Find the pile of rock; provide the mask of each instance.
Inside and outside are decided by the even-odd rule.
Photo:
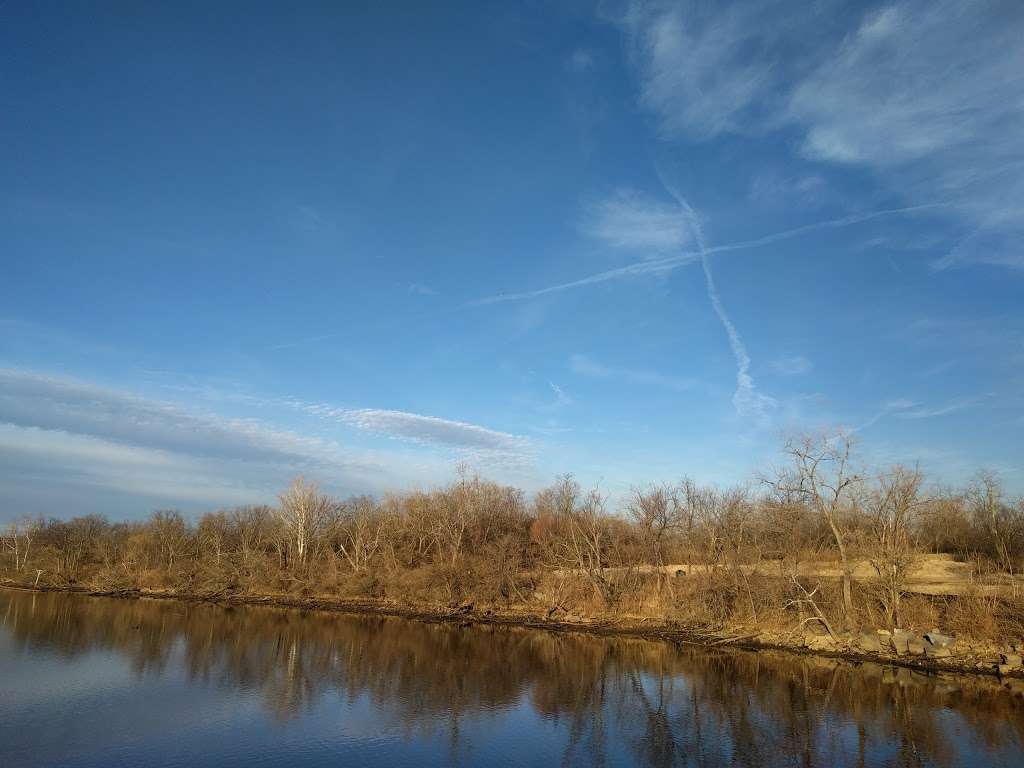
[[[856,638],[855,645],[862,652],[876,654],[891,652],[899,656],[924,656],[930,658],[947,658],[952,656],[956,641],[955,637],[941,633],[938,629],[934,629],[922,636],[909,630],[897,629],[893,631],[885,630],[878,630],[874,633],[862,633]]]

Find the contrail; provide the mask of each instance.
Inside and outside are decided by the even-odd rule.
[[[573,281],[530,291],[515,293],[500,294],[471,301],[469,306],[477,306],[531,298],[565,290],[636,275],[650,274],[670,271],[699,257],[699,252],[686,252],[679,255],[656,260],[643,261],[592,275]]]
[[[598,273],[572,281],[529,291],[499,294],[470,301],[468,306],[477,306],[529,299],[557,292],[618,279],[648,274],[666,273],[715,253],[757,248],[800,236],[809,232],[823,229],[843,227],[887,216],[916,213],[927,210],[949,207],[949,203],[940,202],[907,207],[881,210],[858,214],[817,222],[750,240],[708,247],[703,250],[689,251],[661,259],[638,262],[619,268]]]
[[[708,247],[699,219],[687,201],[663,179],[666,188],[676,200],[688,218],[698,246],[709,298],[714,310],[726,332],[737,367],[736,381],[737,385],[733,398],[733,405],[738,413],[751,412],[763,418],[765,409],[776,406],[775,400],[757,392],[753,378],[749,372],[751,361],[748,351],[738,331],[725,309],[717,289],[711,269],[709,255],[716,250]]]

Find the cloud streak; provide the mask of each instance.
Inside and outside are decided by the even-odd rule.
[[[420,443],[478,450],[516,452],[523,450],[527,444],[526,438],[463,422],[401,411],[377,409],[358,409],[344,412],[343,419],[359,429],[412,440]]]
[[[471,459],[498,465],[521,466],[528,463],[532,455],[532,446],[528,438],[491,429],[470,423],[396,410],[367,408],[359,409],[340,408],[322,403],[309,403],[293,399],[283,401],[289,406],[309,414],[339,422],[363,431],[426,446],[452,449],[462,453]]]

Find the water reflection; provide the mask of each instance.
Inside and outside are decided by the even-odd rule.
[[[516,712],[527,711],[536,723],[553,724],[559,736],[558,756],[562,763],[587,765],[718,766],[1019,765],[1024,735],[1024,701],[990,679],[928,677],[905,670],[781,654],[676,649],[660,643],[516,629],[419,623],[390,618],[306,613],[268,608],[232,608],[146,600],[130,601],[0,590],[0,618],[14,655],[49,653],[66,663],[99,650],[117,654],[139,682],[176,673],[224,692],[251,691],[283,727],[301,720],[333,694],[348,702],[368,699],[378,723],[399,729],[408,744],[437,738],[446,745],[442,763],[479,761],[480,754],[464,748],[464,730],[481,716],[494,717],[505,731],[528,730]],[[507,762],[528,761],[530,732],[510,735],[526,745]]]

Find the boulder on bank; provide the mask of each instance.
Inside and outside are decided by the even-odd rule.
[[[831,637],[824,635],[813,635],[805,638],[805,645],[809,650],[816,651],[832,651],[836,650],[836,644]]]
[[[890,636],[890,641],[892,648],[897,655],[906,655],[915,652],[912,648],[912,645],[914,649],[920,648],[916,653],[923,653],[923,643],[921,638],[911,631],[900,629],[895,629]]]
[[[924,635],[924,639],[934,648],[950,648],[955,644],[956,640],[953,636],[943,634],[936,630],[932,630]]]
[[[863,633],[856,639],[855,644],[858,649],[864,652],[877,654],[882,652],[882,644],[880,636],[876,634]]]

